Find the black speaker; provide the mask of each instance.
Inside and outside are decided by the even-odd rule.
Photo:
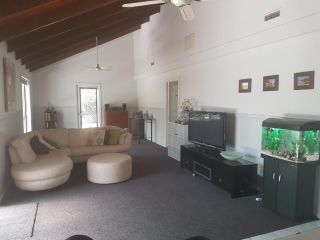
[[[76,235],[72,236],[66,239],[67,240],[93,240],[93,239],[87,236],[83,235]]]
[[[199,236],[196,236],[192,237],[185,240],[211,240],[205,237]]]

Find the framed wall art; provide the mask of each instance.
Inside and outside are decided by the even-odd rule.
[[[242,79],[240,80],[239,81],[239,93],[247,93],[251,92],[252,80],[253,79]]]
[[[308,72],[303,72],[295,73],[294,76],[294,90],[301,90],[310,89],[314,89],[314,78],[315,72],[313,71],[306,71]]]
[[[16,84],[15,71],[15,67],[13,63],[8,60],[9,59],[4,58],[3,61],[4,82],[4,86],[5,106],[5,111],[8,112],[12,112],[16,110]]]
[[[263,91],[278,91],[279,89],[279,75],[271,75],[269,76],[264,76],[263,79]]]

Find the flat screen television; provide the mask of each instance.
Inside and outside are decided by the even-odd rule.
[[[201,147],[202,147],[224,151],[226,147],[226,113],[222,112],[215,112],[195,111],[191,111],[189,114],[188,137],[189,141]]]

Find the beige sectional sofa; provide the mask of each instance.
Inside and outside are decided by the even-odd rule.
[[[32,191],[36,191],[48,189],[58,186],[64,183],[68,180],[71,171],[73,167],[73,162],[86,159],[90,156],[102,153],[127,152],[131,147],[132,135],[115,126],[108,126],[101,128],[79,129],[42,129],[24,134],[15,139],[10,143],[9,152],[12,164],[11,170],[11,174],[17,187],[24,190]],[[122,131],[119,140],[118,144],[110,145],[90,145],[92,133],[97,130],[117,130]],[[33,136],[38,133],[46,139],[49,139],[59,145],[59,149],[49,151],[49,154],[41,155],[36,155],[30,145],[30,141]]]

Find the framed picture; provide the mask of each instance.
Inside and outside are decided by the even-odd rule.
[[[306,71],[308,72],[303,72],[295,73],[294,76],[294,90],[301,90],[310,89],[314,89],[314,78],[315,72],[313,71]]]
[[[278,91],[279,89],[279,75],[271,75],[269,76],[264,76],[263,79],[263,91]]]
[[[12,112],[16,110],[16,84],[15,71],[15,67],[13,63],[4,58],[3,60],[4,84],[5,105],[5,111],[8,112]]]
[[[247,93],[251,92],[252,80],[253,79],[242,79],[240,80],[239,81],[239,93]]]

